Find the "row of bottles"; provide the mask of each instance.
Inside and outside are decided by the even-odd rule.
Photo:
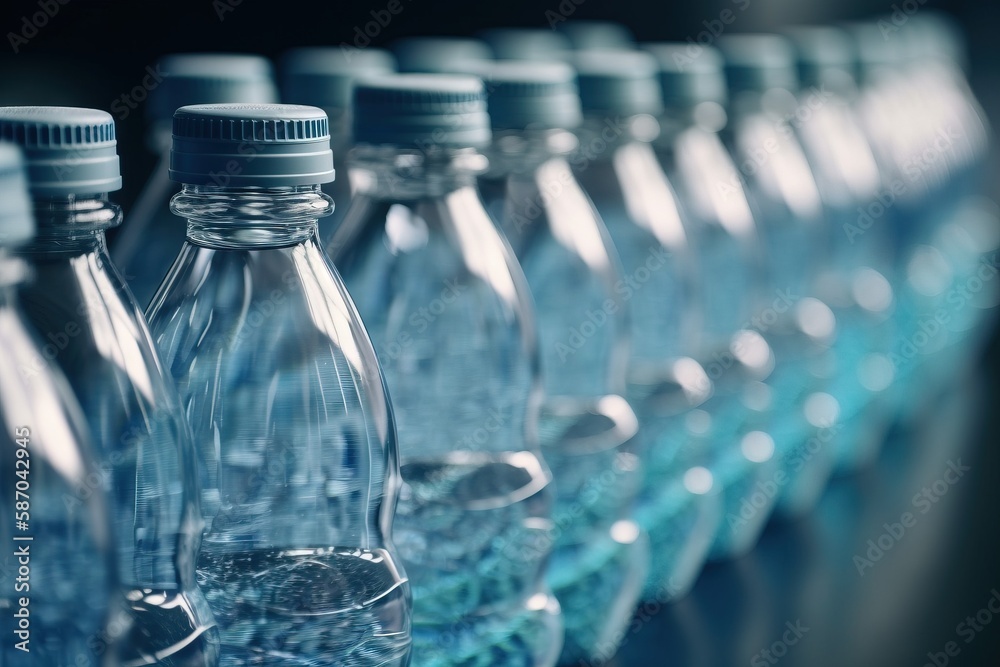
[[[175,55],[162,59],[163,80],[150,97],[149,144],[159,163],[109,248],[104,234],[122,221],[108,194],[122,187],[113,120],[101,110],[50,107],[0,108],[0,156],[0,401],[4,425],[1,538],[21,549],[0,571],[0,603],[31,616],[5,615],[5,635],[30,637],[31,653],[5,644],[0,665],[407,665],[548,665],[607,660],[623,637],[638,601],[671,602],[689,590],[706,560],[731,558],[752,549],[772,514],[799,517],[815,506],[830,476],[871,462],[890,423],[932,397],[976,351],[996,300],[996,212],[974,196],[988,130],[959,68],[955,36],[936,18],[921,13],[893,44],[872,24],[721,37],[715,47],[662,43],[636,46],[619,26],[568,22],[560,32],[494,28],[477,39],[409,38],[394,51],[299,48],[281,59],[279,87],[268,60],[250,55]]]

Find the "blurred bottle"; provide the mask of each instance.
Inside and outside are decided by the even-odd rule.
[[[391,47],[400,72],[415,73],[450,73],[469,65],[476,67],[482,62],[492,60],[492,52],[485,43],[477,39],[453,37],[411,37],[398,40],[392,43]]]
[[[28,242],[35,231],[20,150],[0,142],[0,421],[4,430],[0,440],[0,535],[6,548],[0,564],[0,606],[4,611],[0,626],[4,639],[0,652],[0,664],[33,667],[85,664],[119,667],[118,643],[127,628],[118,582],[111,523],[100,468],[96,465],[82,412],[62,374],[44,360],[53,343],[42,344],[29,329],[18,302],[17,286],[30,276],[25,263],[9,255],[9,249]]]
[[[623,284],[619,259],[602,220],[573,176],[568,158],[579,143],[571,131],[582,122],[573,69],[562,63],[507,63],[486,66],[483,73],[494,140],[486,153],[491,168],[479,180],[485,204],[507,238],[527,278],[536,307],[545,395],[540,421],[541,447],[556,479],[554,550],[547,577],[564,613],[565,639],[560,663],[571,665],[614,649],[631,617],[647,573],[648,545],[635,524],[629,521],[640,473],[636,446],[637,418],[623,395],[628,358],[629,305],[615,286]]]
[[[551,28],[565,36],[571,44],[572,48],[579,51],[594,49],[619,49],[626,50],[634,47],[635,41],[633,34],[626,26],[620,23],[610,21],[588,20],[566,20],[565,16],[551,17],[547,16]]]
[[[399,426],[403,487],[393,536],[414,586],[414,660],[421,665],[555,664],[562,642],[561,614],[556,599],[547,594],[543,579],[553,529],[551,475],[538,447],[537,424],[540,398],[538,343],[528,286],[512,252],[483,207],[475,183],[487,163],[480,151],[491,139],[483,84],[473,77],[441,75],[397,75],[358,83],[355,88],[355,142],[350,169],[355,192],[350,210],[327,246],[358,304],[384,368]]]
[[[410,591],[389,539],[398,485],[398,468],[392,412],[375,355],[348,294],[317,242],[317,218],[331,213],[331,202],[319,187],[334,176],[327,119],[322,110],[303,105],[190,105],[175,112],[170,177],[184,186],[170,203],[175,215],[187,220],[187,239],[149,309],[152,330],[186,406],[203,462],[201,493],[207,529],[197,567],[198,579],[222,629],[222,665],[234,667],[251,664],[378,666],[407,666],[410,647]],[[238,147],[248,148],[246,158],[232,158]],[[219,171],[229,174],[225,186],[216,184]]]
[[[125,664],[215,665],[218,651],[217,629],[193,574],[202,531],[195,454],[175,388],[165,376],[141,312],[108,255],[104,231],[120,223],[120,208],[108,200],[107,193],[122,187],[112,116],[99,110],[57,107],[0,107],[0,137],[18,142],[23,147],[38,228],[36,238],[16,251],[33,269],[36,279],[20,289],[26,315],[39,332],[52,343],[54,360],[67,376],[88,419],[111,504],[120,578],[134,626],[125,642]]]
[[[724,276],[703,275],[702,268],[715,265],[693,243],[701,233],[662,169],[652,143],[662,131],[657,118],[663,111],[656,59],[646,53],[596,52],[577,57],[578,77],[586,118],[574,167],[608,225],[624,263],[626,293],[633,310],[633,351],[629,375],[629,395],[638,411],[644,440],[645,481],[639,507],[640,523],[651,533],[653,565],[645,595],[648,599],[677,597],[689,589],[713,543],[717,552],[750,547],[760,529],[723,530],[723,519],[738,510],[761,462],[747,460],[739,444],[742,436],[765,427],[767,409],[743,407],[735,378],[748,371],[758,386],[769,372],[770,351],[763,342],[764,357],[748,365],[742,348],[722,364],[701,352],[711,349],[705,340],[706,315],[715,308],[705,297],[722,293],[729,300],[726,313],[748,308],[743,299],[751,282],[739,279],[732,284],[737,291],[724,291],[729,276],[739,272],[741,264],[726,268]],[[726,331],[723,353],[738,329],[738,322]],[[717,387],[702,362],[727,372],[716,372]],[[748,544],[728,545],[737,532]]]
[[[798,94],[798,112],[782,121],[799,138],[814,173],[828,222],[826,243],[830,246],[829,260],[821,269],[818,294],[836,313],[838,330],[833,349],[837,372],[827,391],[838,401],[840,428],[834,438],[838,466],[848,472],[874,459],[884,439],[892,417],[891,390],[894,367],[889,357],[896,333],[893,327],[894,292],[890,279],[893,274],[893,240],[889,221],[876,219],[885,199],[883,179],[874,153],[851,105],[859,94],[853,75],[853,46],[848,35],[838,28],[802,26],[785,31],[796,49],[801,88]]]
[[[271,65],[264,57],[250,55],[210,54],[176,54],[163,57],[155,65],[163,80],[150,91],[147,109],[148,131],[147,146],[157,157],[156,166],[125,219],[124,223],[111,244],[111,257],[120,269],[140,306],[146,307],[166,274],[184,241],[184,226],[170,213],[169,200],[179,189],[168,177],[171,117],[177,108],[191,104],[240,102],[249,103],[269,103],[277,101]],[[224,185],[225,172],[219,172],[220,185]]]
[[[899,304],[895,317],[900,335],[891,355],[900,378],[897,401],[906,421],[919,416],[949,380],[954,379],[983,342],[982,334],[989,329],[976,327],[983,312],[995,305],[998,292],[997,228],[995,219],[973,197],[979,188],[991,133],[956,61],[964,60],[959,34],[938,14],[923,12],[910,17],[900,28],[884,34],[878,23],[849,25],[857,47],[859,68],[865,87],[857,108],[888,181],[881,203],[892,226],[896,243],[895,281]],[[968,346],[962,344],[969,332],[981,332]]]
[[[295,49],[286,53],[280,62],[282,102],[314,106],[324,109],[330,120],[331,140],[335,165],[346,165],[346,155],[351,145],[351,99],[353,83],[357,78],[394,72],[395,60],[389,51],[373,48],[345,50],[339,47],[312,47]],[[328,238],[348,210],[351,194],[350,182],[345,169],[344,174],[323,186],[324,191],[333,198],[335,206],[334,213],[319,221],[319,239]]]
[[[560,61],[568,59],[572,52],[572,46],[569,40],[561,33],[541,28],[492,28],[477,33],[477,37],[485,42],[491,50],[494,58],[499,60]]]
[[[804,111],[793,93],[797,88],[796,60],[791,43],[778,35],[726,35],[717,42],[724,55],[732,123],[722,134],[748,186],[764,248],[769,291],[762,308],[753,318],[754,327],[768,338],[774,348],[777,366],[773,377],[775,421],[772,432],[780,459],[782,482],[778,509],[789,515],[801,515],[816,504],[832,471],[835,458],[834,437],[839,429],[839,404],[827,391],[836,367],[831,347],[837,333],[835,316],[827,304],[817,298],[821,271],[830,264],[829,226],[819,189],[798,137],[787,123]],[[722,187],[737,187],[729,182]]]

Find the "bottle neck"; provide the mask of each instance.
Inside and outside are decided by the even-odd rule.
[[[193,244],[215,249],[259,249],[284,247],[305,242],[316,233],[318,218],[330,215],[334,209],[332,199],[323,193],[319,185],[294,186],[269,188],[253,187],[224,187],[185,184],[180,192],[171,199],[170,209],[174,214],[187,220],[187,240]]]
[[[409,200],[440,196],[463,187],[475,185],[477,176],[485,172],[489,163],[483,154],[472,148],[457,149],[436,147],[426,150],[388,146],[361,145],[351,150],[348,157],[351,185],[355,194],[377,199]]]
[[[36,225],[35,239],[17,252],[21,253],[69,253],[74,254],[99,250],[105,246],[105,230],[120,224],[122,216],[121,208],[109,200],[105,194],[80,196],[74,195],[58,197],[36,197],[33,202]]]
[[[574,165],[596,161],[610,160],[617,149],[633,142],[652,142],[660,133],[660,124],[654,117],[647,114],[624,116],[591,114],[585,116],[583,123],[577,131],[579,146],[573,157]]]
[[[707,101],[695,104],[680,104],[666,107],[659,119],[661,131],[655,142],[658,148],[672,146],[679,135],[691,128],[699,128],[713,133],[717,133],[724,129],[728,121],[727,112],[721,104],[713,101]]]
[[[489,162],[488,178],[499,179],[514,175],[529,174],[535,171],[543,164],[554,157],[567,157],[579,147],[579,140],[573,133],[562,129],[541,130],[498,131],[494,133],[492,145],[484,152]]]

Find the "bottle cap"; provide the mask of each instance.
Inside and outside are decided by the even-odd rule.
[[[9,143],[0,142],[0,248],[17,246],[31,239],[34,233],[34,222],[25,174],[23,157],[18,147]]]
[[[346,49],[338,47],[309,47],[294,49],[286,53],[280,62],[282,98],[285,103],[310,105],[322,108],[332,120],[342,115],[350,108],[354,80],[365,75],[390,73],[396,70],[395,59],[389,51],[375,48],[355,49]]]
[[[788,40],[778,35],[766,34],[724,35],[718,39],[717,44],[725,60],[725,71],[729,90],[734,93],[743,92],[765,92],[771,89],[797,90],[798,84],[794,49]]]
[[[905,45],[902,37],[894,33],[884,34],[875,22],[848,22],[843,25],[854,43],[855,65],[855,74],[859,82],[868,82],[882,73],[896,70],[903,62],[906,56]]]
[[[394,74],[357,82],[354,92],[354,138],[357,143],[428,146],[436,145],[454,148],[471,147],[483,147],[489,144],[491,136],[485,91],[481,80],[473,76],[441,74]]]
[[[638,51],[608,51],[594,50],[578,53],[574,59],[581,101],[586,112],[628,115],[645,114],[659,114],[662,110],[661,90],[657,78],[657,62],[650,54]]]
[[[800,81],[802,86],[820,86],[830,83],[838,84],[844,79],[853,77],[854,63],[856,58],[852,41],[847,33],[838,28],[825,26],[794,26],[782,30],[782,34],[788,38],[793,45],[795,50]]]
[[[320,108],[306,106],[273,104],[211,104],[184,106],[174,113],[169,173],[171,180],[187,184],[241,187],[274,187],[322,184],[335,179],[327,116]]]
[[[628,49],[634,47],[635,41],[631,31],[625,26],[619,23],[607,21],[585,20],[571,20],[557,24],[556,30],[567,37],[575,50],[596,49]]]
[[[476,35],[489,45],[495,58],[507,60],[556,60],[565,61],[573,48],[569,41],[563,34],[546,29],[516,28],[493,28],[481,32]]]
[[[493,130],[553,129],[571,129],[577,127],[582,119],[581,108],[573,69],[567,64],[555,62],[507,61],[487,64],[481,73],[487,92],[488,110]]]
[[[419,72],[428,73],[451,73],[471,61],[492,61],[492,52],[485,43],[474,39],[451,37],[413,37],[399,40],[392,44],[392,49],[397,59],[399,71],[411,73]]]
[[[98,194],[119,190],[122,185],[114,122],[109,113],[99,110],[69,107],[24,106],[20,107],[0,107],[0,140],[7,140],[20,146],[23,152],[30,191],[35,196],[56,196]]]
[[[716,102],[724,105],[727,97],[722,55],[715,48],[683,43],[657,42],[643,45],[644,50],[653,55],[659,67],[659,77],[664,105],[669,108],[688,108],[704,102]]]
[[[235,54],[174,54],[163,57],[157,62],[153,75],[163,78],[150,92],[150,111],[154,120],[167,120],[172,118],[174,111],[182,106],[200,104],[245,103],[263,104],[277,102],[277,95],[273,82],[273,72],[270,62],[262,56]]]

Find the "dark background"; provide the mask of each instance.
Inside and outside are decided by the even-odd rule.
[[[1000,348],[996,336],[971,373],[964,373],[923,412],[921,423],[896,426],[878,463],[865,472],[833,483],[815,513],[798,522],[772,524],[757,549],[741,560],[707,568],[691,595],[673,606],[641,610],[615,664],[624,667],[669,665],[679,667],[758,665],[884,667],[933,665],[927,653],[941,653],[948,641],[957,641],[961,653],[946,662],[961,667],[1000,665],[1000,616],[967,643],[955,626],[985,607],[994,589],[1000,590],[1000,393]],[[387,0],[366,0],[350,3],[266,2],[262,0],[211,0],[160,2],[104,2],[96,0],[41,0],[59,10],[14,54],[8,33],[21,33],[24,18],[41,10],[37,1],[3,0],[0,14],[0,104],[57,104],[112,109],[112,102],[141,83],[147,68],[165,53],[188,51],[244,51],[275,57],[290,46],[349,43]],[[876,0],[743,0],[727,32],[766,30],[782,24],[858,19],[892,12],[897,8],[941,8],[959,19],[968,36],[972,84],[994,127],[1000,126],[1000,4],[973,0],[952,3]],[[400,0],[404,9],[371,40],[375,46],[415,34],[466,34],[493,25],[547,26],[546,11],[561,13],[559,1],[447,2]],[[732,0],[656,3],[630,0],[563,0],[562,9],[573,8],[571,18],[610,19],[626,23],[640,40],[694,40],[724,9],[738,8]],[[912,496],[941,476],[948,460],[959,458],[972,468],[875,566],[859,577],[852,558],[911,506]],[[145,150],[142,105],[117,121],[125,187],[113,197],[127,209],[153,166],[153,157]],[[810,630],[775,664],[754,656],[781,638],[787,621]],[[986,187],[995,199],[1000,193],[1000,152],[994,150]]]

